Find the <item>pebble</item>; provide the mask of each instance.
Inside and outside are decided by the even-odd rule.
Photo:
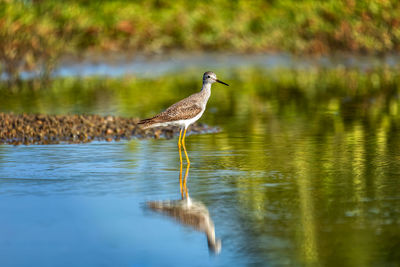
[[[135,118],[127,118],[115,116],[83,115],[59,115],[27,114],[0,113],[0,144],[24,145],[37,144],[57,144],[61,142],[70,143],[87,143],[95,140],[104,141],[116,141],[133,138],[164,138],[169,139],[179,134],[179,129],[175,127],[165,127],[142,130],[138,125],[139,119]],[[188,134],[199,133],[211,133],[220,131],[215,127],[210,127],[201,123],[195,123],[188,128]]]

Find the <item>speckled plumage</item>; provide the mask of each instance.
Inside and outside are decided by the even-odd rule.
[[[147,128],[159,126],[174,125],[180,126],[186,128],[191,124],[199,119],[202,115],[206,107],[206,105],[211,94],[211,84],[217,81],[218,82],[225,84],[217,79],[215,74],[212,72],[205,72],[203,76],[203,86],[201,91],[197,93],[193,94],[186,98],[172,105],[164,111],[158,114],[151,118],[142,120],[138,123],[142,125],[142,128]]]
[[[202,98],[198,93],[190,96],[174,104],[168,108],[164,111],[158,114],[151,118],[140,121],[139,124],[143,124],[144,127],[149,127],[154,124],[159,123],[165,123],[189,119],[194,117],[199,114],[202,110],[201,102]]]

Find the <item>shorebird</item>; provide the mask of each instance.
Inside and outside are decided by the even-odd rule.
[[[184,180],[184,187],[186,191],[186,197],[187,195],[186,182],[189,169],[190,163],[185,144],[185,139],[187,128],[201,117],[206,109],[206,105],[211,94],[211,85],[216,82],[229,86],[228,84],[218,80],[216,74],[210,71],[204,73],[203,78],[203,83],[201,91],[191,95],[172,105],[162,112],[151,118],[142,120],[139,123],[143,129],[161,126],[167,126],[172,125],[180,127],[178,143],[180,162],[180,171],[179,178],[182,197],[183,197],[182,184],[182,156],[181,147],[183,147],[187,163],[187,167]]]

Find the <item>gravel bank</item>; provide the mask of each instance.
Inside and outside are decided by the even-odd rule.
[[[137,125],[140,119],[134,118],[127,118],[112,116],[86,115],[53,115],[31,114],[24,114],[0,113],[0,144],[24,145],[35,144],[56,144],[61,142],[72,143],[86,143],[94,140],[117,141],[122,139],[139,138],[171,138],[179,134],[179,129],[174,127],[166,127],[143,130]],[[188,133],[205,133],[218,132],[218,128],[208,127],[206,124],[196,123],[188,128]]]

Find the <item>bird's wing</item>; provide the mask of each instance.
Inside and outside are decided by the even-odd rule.
[[[158,119],[158,120],[167,121],[173,121],[189,119],[194,117],[199,114],[202,110],[202,108],[198,105],[188,101],[181,101],[183,102],[178,102],[159,114],[154,117]]]
[[[199,104],[194,101],[196,95],[192,95],[174,104],[168,108],[164,111],[158,114],[151,118],[140,121],[139,123],[146,126],[150,126],[157,123],[164,122],[168,122],[188,119],[192,118],[202,112],[202,108]]]

